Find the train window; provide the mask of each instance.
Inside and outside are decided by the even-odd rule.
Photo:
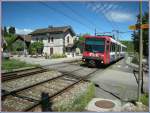
[[[117,52],[119,52],[119,45],[117,45]]]
[[[115,52],[115,48],[117,48],[115,46],[117,45],[113,44],[113,52]]]
[[[110,44],[110,51],[112,51],[112,44]]]
[[[115,49],[115,44],[113,42],[112,46],[112,50],[114,53]]]

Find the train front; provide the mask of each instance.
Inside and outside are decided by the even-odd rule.
[[[95,67],[96,66],[101,65],[99,64],[104,64],[104,55],[105,45],[105,41],[104,39],[97,36],[96,37],[92,36],[86,36],[84,37],[85,39],[84,46],[84,50],[82,60],[84,62],[89,66]]]

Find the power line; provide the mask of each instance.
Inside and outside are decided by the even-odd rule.
[[[111,21],[109,21],[103,12],[100,13],[102,13],[104,17],[107,21],[112,27],[114,29],[116,29],[114,25],[113,25]],[[104,4],[103,2],[102,4]],[[105,7],[104,9],[106,9]]]
[[[81,15],[68,5],[67,5],[62,2],[62,5],[66,7],[66,8],[70,10],[76,15],[80,18],[85,21],[85,20],[90,24],[96,26],[98,29],[98,26],[92,22],[93,21],[86,19],[88,18],[82,19],[85,18],[81,16],[83,15]],[[100,29],[102,28],[99,28],[100,32],[101,30]]]
[[[62,11],[51,7],[48,6],[50,5],[45,4],[47,3],[41,2],[40,3],[45,6],[51,10],[52,10],[64,16],[77,23],[78,23],[87,28],[90,30],[95,31],[93,30],[95,29],[91,28],[85,24],[81,22],[78,20],[77,20],[66,14]]]

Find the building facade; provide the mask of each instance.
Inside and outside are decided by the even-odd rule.
[[[29,34],[32,38],[31,43],[37,41],[43,41],[44,46],[43,51],[43,53],[47,53],[48,55],[57,54],[68,54],[72,51],[73,41],[74,43],[74,38],[75,34],[71,27],[71,26],[56,27],[50,26],[48,28],[40,29],[38,29]]]

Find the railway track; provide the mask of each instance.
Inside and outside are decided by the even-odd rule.
[[[76,76],[72,74],[73,72],[78,71],[83,69],[84,68],[79,68],[68,73],[64,73],[56,75],[51,76],[47,76],[49,73],[49,71],[45,71],[39,74],[40,73],[33,74],[29,76],[21,76],[21,78],[18,74],[17,78],[16,75],[13,79],[5,80],[2,83],[2,109],[3,107],[2,111],[28,111],[30,110],[41,103],[41,93],[46,91],[49,93],[49,97],[52,98],[64,92],[69,88],[73,87],[74,85],[79,83],[84,80],[83,79],[83,78],[76,77]],[[51,70],[50,73],[52,73]],[[8,74],[7,77],[9,76]],[[34,82],[31,81],[33,80]],[[14,78],[16,77],[16,79]],[[20,71],[19,72],[20,74]]]
[[[22,77],[31,75],[39,73],[45,72],[48,70],[41,67],[35,67],[33,68],[25,69],[11,72],[2,73],[2,82],[9,80],[10,80]]]
[[[70,62],[67,62],[59,63],[48,65],[47,65],[40,67],[36,67],[25,69],[15,71],[2,73],[2,82],[9,80],[18,78],[22,77],[36,74],[48,71],[46,67],[54,67],[52,68],[53,70],[55,66],[58,68],[70,66],[68,65],[72,65],[68,63],[72,63],[74,61]]]

